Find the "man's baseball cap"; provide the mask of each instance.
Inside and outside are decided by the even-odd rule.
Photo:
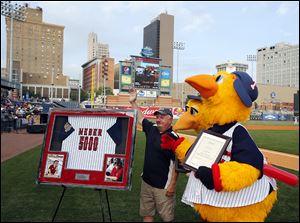
[[[164,115],[168,115],[172,117],[173,119],[173,115],[170,109],[166,108],[162,108],[154,112],[154,114],[155,116],[159,114]]]

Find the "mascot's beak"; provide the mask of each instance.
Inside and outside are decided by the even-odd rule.
[[[197,128],[197,120],[188,112],[184,112],[181,116],[177,121],[173,127],[174,132],[175,131],[182,130],[193,129]]]
[[[218,85],[215,80],[214,76],[205,74],[203,75],[198,75],[187,78],[185,81],[186,82],[199,92],[201,97],[208,98],[212,96],[214,96],[218,89]]]

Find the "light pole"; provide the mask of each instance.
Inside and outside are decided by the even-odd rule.
[[[81,91],[80,93],[81,89],[81,86],[79,82],[78,87],[78,102],[80,106],[80,97]]]
[[[185,92],[184,87],[184,82],[182,83],[181,94],[181,108],[185,107],[184,106],[184,96]]]
[[[103,87],[103,94],[104,96],[103,101],[105,107],[106,104],[106,82],[108,74],[108,61],[106,58],[103,63],[103,84],[104,82]]]
[[[81,79],[79,74],[79,78],[78,89],[78,102],[80,106],[80,100],[81,94],[80,96],[81,92],[80,93],[81,89]]]
[[[22,90],[23,86],[23,71],[21,68],[20,73],[20,98],[22,102],[23,100],[23,94],[22,96],[23,92]]]
[[[253,62],[257,60],[256,55],[247,55],[247,61],[251,61],[252,63],[251,77],[253,78]]]
[[[54,88],[53,90],[54,82],[54,75],[52,70],[52,74],[51,85],[51,101],[53,104],[53,92]]]
[[[1,1],[1,15],[12,18],[11,19],[10,30],[10,51],[9,56],[10,54],[9,65],[9,81],[12,82],[12,77],[13,57],[13,21],[14,19],[20,21],[25,21],[26,18],[25,13],[25,6],[22,6],[16,3],[14,4],[11,3],[11,1]]]
[[[94,78],[95,68],[93,65],[92,70],[92,76],[91,91],[90,99],[91,101],[91,106],[93,109],[94,103]]]
[[[174,43],[173,41],[173,49],[176,49],[177,51],[177,78],[176,93],[176,99],[179,99],[178,93],[179,89],[177,88],[179,88],[178,84],[179,82],[178,78],[179,68],[179,50],[184,50],[185,48],[185,43],[183,42],[179,42],[175,41]]]

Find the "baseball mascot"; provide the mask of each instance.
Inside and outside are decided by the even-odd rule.
[[[231,137],[230,143],[219,162],[213,164],[210,168],[205,166],[200,166],[197,170],[190,173],[188,181],[182,200],[185,203],[192,206],[200,215],[202,220],[212,222],[263,222],[272,208],[277,198],[277,193],[276,178],[288,184],[294,185],[298,183],[298,177],[268,165],[262,154],[243,125],[238,123],[249,119],[252,104],[258,96],[258,90],[256,84],[247,73],[237,71],[232,73],[220,72],[215,75],[198,75],[187,78],[185,81],[199,92],[199,96],[189,100],[186,107],[186,111],[176,123],[173,129],[176,130],[193,129],[199,132],[203,129],[212,131],[216,133]],[[182,162],[192,144],[186,139],[174,134],[165,134],[162,138],[162,143],[161,145],[163,149],[171,149],[176,155],[178,159]]]

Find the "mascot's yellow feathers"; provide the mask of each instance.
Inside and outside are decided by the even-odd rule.
[[[188,129],[192,129],[198,132],[203,129],[208,129],[225,134],[231,134],[232,140],[231,150],[226,149],[226,156],[231,158],[220,163],[215,164],[210,168],[200,166],[196,172],[191,172],[189,178],[188,184],[183,196],[183,202],[191,204],[200,215],[204,221],[217,222],[244,222],[263,221],[272,208],[277,196],[276,183],[271,185],[272,180],[262,175],[263,157],[247,132],[238,122],[244,121],[248,119],[250,115],[252,103],[257,97],[258,93],[256,85],[247,73],[238,71],[231,74],[224,72],[219,72],[215,76],[209,75],[198,75],[187,78],[185,81],[199,92],[201,97],[199,100],[193,99],[189,100],[186,107],[186,111],[175,124],[173,128],[175,131]],[[175,150],[176,155],[180,161],[184,160],[187,152],[191,145],[189,141],[185,139]],[[261,189],[264,191],[264,195],[259,195]]]
[[[188,150],[192,144],[189,140],[185,139],[177,148],[175,152],[176,157],[182,162],[184,159]]]
[[[231,162],[221,163],[219,164],[220,170],[220,174],[223,188],[222,191],[237,191],[249,186],[258,179],[260,175],[260,171],[257,169],[247,164],[237,163],[239,162],[233,161]],[[247,177],[245,177],[245,172],[247,172]],[[226,176],[227,177],[222,177],[222,176]]]

